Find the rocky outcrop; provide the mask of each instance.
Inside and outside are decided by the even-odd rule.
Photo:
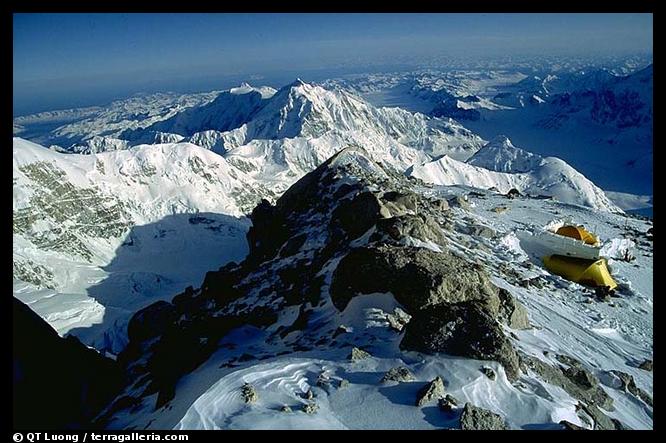
[[[466,403],[463,410],[460,420],[461,429],[466,430],[505,430],[509,429],[504,419],[499,415],[485,409],[474,406],[470,403]]]
[[[319,409],[319,406],[314,402],[307,402],[303,407],[303,412],[309,415],[315,414]]]
[[[252,226],[247,234],[249,253],[245,260],[207,273],[200,288],[189,288],[169,301],[155,303],[136,314],[130,321],[130,343],[117,359],[133,381],[126,389],[132,397],[141,398],[157,393],[156,409],[164,406],[173,398],[178,380],[208,359],[228,332],[240,326],[267,329],[294,306],[299,314],[271,330],[266,340],[296,352],[320,346],[353,346],[355,332],[348,328],[324,330],[321,323],[313,328],[313,322],[321,321],[316,311],[330,300],[338,311],[343,311],[352,298],[360,294],[392,293],[401,307],[385,317],[391,328],[405,335],[400,345],[403,349],[431,353],[445,352],[450,354],[500,362],[511,380],[518,376],[518,357],[503,330],[504,324],[516,328],[529,326],[524,309],[508,292],[495,287],[482,266],[448,251],[446,247],[450,213],[443,202],[404,190],[411,185],[406,177],[371,162],[361,148],[349,148],[341,151],[293,185],[273,204],[263,200],[251,213]],[[366,351],[354,348],[348,358],[355,362],[369,357]]]
[[[638,365],[638,368],[647,371],[652,372],[653,370],[653,361],[649,359],[646,359]]]
[[[439,409],[447,413],[451,412],[458,407],[458,400],[450,394],[446,394],[444,398],[441,398],[438,402]]]
[[[371,354],[361,349],[354,347],[351,351],[350,355],[348,357],[350,361],[355,362],[365,359],[370,358]]]
[[[381,378],[381,383],[386,383],[391,381],[400,382],[408,382],[416,380],[414,376],[409,369],[403,366],[399,366],[391,369]]]
[[[388,322],[390,327],[398,332],[402,332],[405,327],[409,322],[412,317],[399,307],[396,307],[393,313],[389,313],[386,315],[386,319]]]
[[[504,334],[498,321],[480,306],[472,302],[449,305],[436,306],[419,312],[410,323],[402,343],[401,347],[427,353],[442,352],[473,358],[485,360],[495,360],[502,364],[509,379],[513,380],[517,379],[519,372],[519,363],[518,356],[510,341]]]
[[[433,218],[427,215],[420,214],[418,215],[408,214],[384,219],[376,221],[376,233],[370,240],[375,241],[384,239],[393,243],[403,241],[408,238],[415,239],[425,242],[431,242],[437,245],[445,245],[446,241],[441,228]]]
[[[616,387],[629,393],[640,399],[644,402],[651,407],[653,406],[653,400],[651,396],[646,392],[638,387],[635,382],[633,376],[627,373],[617,370],[612,370],[608,373],[618,382]]]
[[[489,379],[494,381],[496,379],[496,375],[495,371],[492,368],[485,366],[481,368],[481,372],[489,378]]]
[[[521,355],[520,360],[526,371],[530,370],[536,373],[540,377],[547,382],[560,387],[573,397],[580,400],[587,405],[598,407],[608,410],[613,410],[613,400],[604,390],[599,383],[599,379],[587,369],[583,365],[580,361],[568,356],[560,355],[557,356],[560,365],[551,365],[537,358],[525,355]]]
[[[416,406],[420,407],[432,402],[440,399],[444,397],[445,391],[444,382],[442,378],[438,376],[434,379],[421,388],[417,394]]]
[[[570,422],[566,420],[562,420],[558,423],[563,427],[564,430],[586,430],[586,428],[577,425]]]
[[[241,396],[244,402],[250,404],[255,403],[259,400],[259,396],[255,388],[250,383],[245,383],[241,388]]]

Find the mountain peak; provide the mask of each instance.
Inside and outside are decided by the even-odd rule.
[[[486,146],[500,146],[510,148],[514,148],[518,149],[512,143],[508,136],[507,136],[503,134],[498,134],[492,139],[490,141]]]

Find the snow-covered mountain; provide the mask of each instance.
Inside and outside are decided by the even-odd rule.
[[[155,122],[166,119],[190,107],[202,105],[214,99],[221,92],[213,91],[208,93],[192,94],[158,93],[152,94],[137,94],[127,99],[117,100],[107,105],[75,109],[52,111],[14,118],[14,135],[21,137],[46,146],[56,145],[74,152],[91,150],[95,152],[95,142],[88,142],[95,137],[117,138],[123,131],[148,126]]]
[[[636,264],[612,262],[613,276],[623,284],[612,305],[592,300],[593,294],[545,271],[539,259],[531,255],[528,237],[554,222],[553,213],[595,226],[604,243],[631,230],[638,239],[649,225],[643,221],[539,199],[511,198],[484,192],[472,195],[457,187],[424,187],[378,164],[361,148],[346,148],[295,184],[274,205],[264,202],[252,211],[248,258],[207,274],[201,285],[135,313],[129,324],[130,343],[116,361],[130,377],[126,387],[99,417],[97,425],[113,428],[184,429],[411,429],[455,428],[470,429],[561,429],[566,425],[594,429],[650,428],[652,424],[652,373],[636,366],[651,355],[651,285],[640,278],[651,271],[651,246],[640,246]],[[507,208],[502,213],[490,210],[500,204]]]
[[[594,71],[558,77],[554,76],[546,77],[537,85],[514,85],[515,89],[524,88],[522,92],[502,92],[500,103],[516,107],[512,110],[483,111],[480,120],[467,122],[466,126],[483,136],[488,137],[492,134],[505,133],[519,144],[531,147],[535,152],[544,156],[555,156],[561,158],[606,190],[641,195],[650,195],[652,191],[653,158],[653,69],[652,65],[626,76],[616,76],[606,71]]]
[[[456,121],[393,107],[377,107],[347,91],[297,81],[278,90],[244,85],[227,91],[191,96],[146,96],[141,100],[14,121],[15,131],[67,143],[49,148],[15,136],[13,143],[14,295],[59,331],[112,356],[128,383],[98,418],[96,426],[143,429],[300,428],[560,428],[564,425],[600,429],[652,428],[652,288],[651,222],[627,216],[595,184],[562,159],[515,147],[507,137],[488,137],[489,143]],[[565,222],[585,224],[599,236],[619,287],[615,297],[600,301],[593,291],[548,273],[531,244],[531,235]],[[446,77],[481,116],[518,112],[488,105],[490,90],[519,80],[513,73],[478,73],[466,82],[464,72]],[[637,130],[616,127],[644,110],[620,111],[603,95],[576,97],[576,103],[597,106],[598,125],[627,133]],[[615,98],[641,82],[644,74],[612,89]],[[585,109],[570,112],[572,122],[591,116]],[[637,204],[634,197],[615,193],[614,197]],[[514,187],[523,195],[513,198],[503,196]],[[436,76],[426,79],[436,92]],[[632,260],[617,252],[630,249]],[[52,117],[54,126],[38,127]]]
[[[247,250],[244,238],[248,223],[244,215],[263,198],[275,199],[273,191],[256,182],[212,152],[188,143],[138,146],[131,149],[87,155],[57,153],[23,139],[15,138],[13,145],[13,207],[15,296],[27,303],[61,333],[73,331],[89,345],[118,352],[125,341],[123,329],[130,314],[135,310],[201,279],[212,263],[221,264],[244,257]],[[179,260],[185,260],[189,265],[181,266]]]
[[[246,85],[222,93],[206,104],[186,109],[148,127],[130,132],[152,143],[130,146],[136,142],[99,136],[89,137],[87,155],[71,154],[50,150],[19,138],[14,138],[14,262],[15,294],[43,316],[61,333],[72,331],[89,344],[118,351],[123,345],[125,321],[133,310],[188,284],[196,283],[211,261],[221,264],[242,258],[246,251],[242,234],[247,227],[244,217],[261,199],[273,201],[300,178],[348,145],[363,146],[373,160],[401,173],[410,169],[412,176],[438,184],[462,184],[486,189],[494,187],[504,193],[512,188],[535,195],[552,195],[563,201],[605,210],[618,210],[596,186],[558,159],[545,159],[514,148],[507,140],[488,144],[478,153],[483,141],[456,123],[394,108],[376,108],[352,95],[297,81],[278,91]],[[184,270],[161,258],[146,259],[151,248],[191,256],[193,265]],[[110,291],[111,282],[129,295],[123,298]],[[202,222],[185,214],[207,213]],[[176,241],[168,232],[188,232]],[[470,165],[453,158],[470,158]]]
[[[562,160],[554,157],[542,157],[514,147],[507,137],[498,137],[480,150],[466,162],[461,162],[446,156],[434,161],[414,166],[409,170],[409,174],[426,182],[441,185],[461,185],[483,189],[495,189],[501,193],[506,193],[512,189],[533,196],[550,196],[561,202],[590,207],[601,211],[622,212],[622,210],[609,199],[602,190],[584,176]]]
[[[566,116],[570,118],[574,115],[580,119],[588,119],[599,124],[616,128],[620,130],[631,128],[645,128],[651,139],[652,129],[653,83],[653,66],[651,65],[644,69],[628,76],[621,77],[608,74],[584,83],[578,84],[568,92],[554,95],[550,101],[551,105],[557,109],[557,116]]]
[[[432,70],[403,73],[360,74],[324,82],[329,87],[338,86],[359,94],[377,106],[398,106],[432,115],[448,116],[460,119],[466,128],[489,140],[503,133],[518,143],[545,157],[554,156],[564,160],[605,190],[638,196],[652,195],[652,90],[653,74],[651,60],[647,58],[596,64],[570,60],[542,64],[536,59],[529,63],[515,63],[513,68],[480,70],[471,68],[463,71]]]

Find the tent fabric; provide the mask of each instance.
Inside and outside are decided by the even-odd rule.
[[[611,276],[605,259],[592,260],[556,255],[552,255],[543,258],[544,264],[548,270],[569,280],[583,285],[595,287],[607,287],[612,290],[616,289],[618,285]]]
[[[582,226],[577,226],[567,225],[559,228],[556,232],[556,234],[576,239],[582,241],[586,244],[591,245],[597,245],[599,242],[596,236],[583,228]]]

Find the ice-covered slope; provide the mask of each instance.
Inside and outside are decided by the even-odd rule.
[[[275,198],[273,191],[258,184],[214,153],[188,143],[139,146],[131,149],[90,155],[61,154],[16,137],[13,142],[13,210],[15,295],[44,317],[61,333],[73,331],[87,343],[119,351],[123,343],[123,328],[131,312],[178,289],[197,282],[210,267],[243,257],[247,249],[244,236],[248,223],[243,215],[262,198]]]
[[[409,170],[409,174],[426,182],[441,185],[462,185],[484,189],[496,188],[500,193],[506,193],[513,188],[523,193],[536,196],[550,196],[562,202],[590,207],[602,211],[619,212],[623,211],[609,199],[600,188],[562,160],[554,157],[542,157],[514,147],[507,138],[499,138],[484,147],[465,163],[453,159],[445,156],[435,161],[415,166]]]

